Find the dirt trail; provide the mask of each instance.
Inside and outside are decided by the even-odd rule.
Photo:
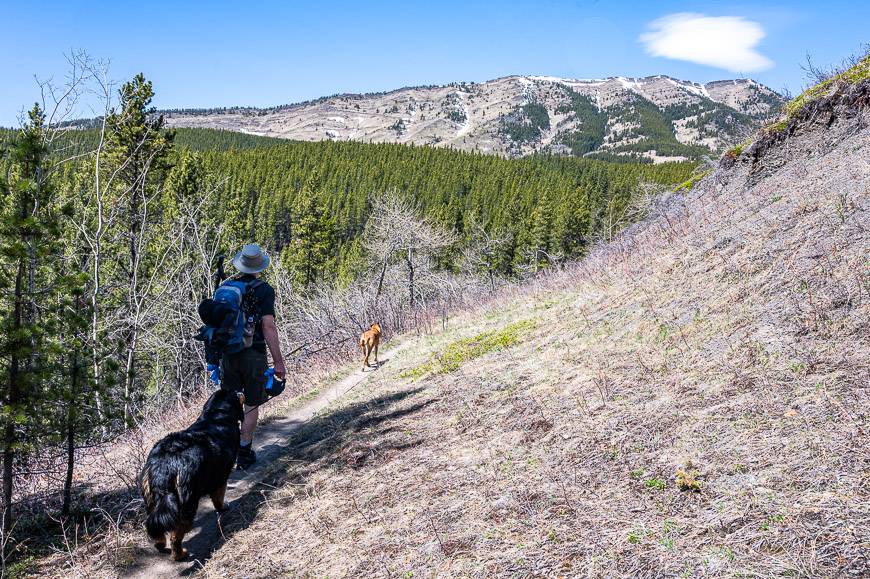
[[[220,549],[223,543],[220,522],[222,517],[243,515],[239,504],[247,497],[257,493],[257,487],[272,470],[277,460],[284,454],[293,435],[300,427],[360,384],[369,381],[377,372],[377,368],[363,372],[358,369],[352,374],[320,393],[312,400],[281,418],[277,418],[258,428],[254,444],[257,455],[257,463],[245,472],[234,470],[229,479],[226,498],[228,509],[219,518],[207,496],[201,501],[193,530],[185,537],[184,545],[191,553],[185,561],[175,563],[170,555],[158,553],[146,540],[143,530],[141,542],[137,545],[133,554],[133,561],[119,577],[151,579],[183,577],[190,575],[200,569],[216,550]],[[405,347],[407,342],[391,349],[388,355],[392,356]],[[390,358],[382,356],[381,365],[388,362]]]

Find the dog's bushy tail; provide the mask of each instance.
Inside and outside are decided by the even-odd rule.
[[[149,506],[149,511],[145,524],[149,537],[156,540],[163,538],[167,532],[171,531],[177,527],[180,514],[180,502],[174,476],[157,476],[148,469],[143,476],[143,492],[146,496],[146,502]]]

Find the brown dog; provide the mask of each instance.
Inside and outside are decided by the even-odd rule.
[[[369,365],[369,357],[372,352],[374,352],[374,357],[375,367],[378,367],[378,353],[379,341],[381,333],[381,328],[379,323],[375,323],[371,325],[370,329],[362,334],[360,339],[359,344],[363,352],[363,372]]]

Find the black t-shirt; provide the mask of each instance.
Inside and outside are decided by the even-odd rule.
[[[253,313],[256,317],[256,323],[253,343],[252,347],[264,352],[266,351],[266,345],[262,329],[262,317],[268,315],[275,316],[275,293],[273,288],[263,280],[259,280],[259,283],[251,289],[246,297],[245,304],[246,313]],[[232,278],[239,281],[250,282],[256,279],[253,275],[247,274],[243,274]]]

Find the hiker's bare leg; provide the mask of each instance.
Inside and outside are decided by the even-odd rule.
[[[241,430],[241,442],[244,444],[248,444],[252,442],[255,429],[257,425],[259,413],[259,407],[255,406],[251,407],[246,404],[244,405],[245,417],[242,423]]]

